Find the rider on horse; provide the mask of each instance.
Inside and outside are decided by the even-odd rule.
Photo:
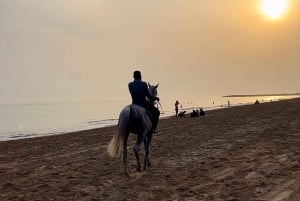
[[[141,106],[145,108],[150,112],[153,117],[152,124],[152,128],[153,132],[156,132],[156,128],[158,123],[160,112],[154,105],[149,102],[150,101],[155,102],[153,101],[157,101],[161,100],[157,97],[152,96],[149,92],[147,83],[143,81],[142,80],[141,72],[139,71],[134,71],[133,75],[134,81],[130,82],[128,85],[129,91],[131,95],[132,99],[132,104],[136,104]]]

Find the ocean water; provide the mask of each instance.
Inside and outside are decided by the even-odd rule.
[[[0,105],[0,141],[12,140],[42,136],[60,134],[69,132],[103,127],[117,124],[119,113],[124,106],[128,105],[128,102],[119,100],[110,101],[103,101],[83,103],[60,103],[38,104],[12,104]],[[280,96],[274,97],[272,96],[260,97],[224,98],[220,96],[203,96],[201,97],[186,98],[182,100],[179,99],[180,105],[180,110],[186,110],[188,113],[194,109],[204,108],[202,109],[207,110],[218,109],[245,104],[253,104],[257,99],[261,102],[276,101],[281,99],[294,98],[294,96]],[[161,104],[159,107],[161,111],[161,119],[175,114],[174,109],[174,103],[176,100],[161,99]]]
[[[116,124],[120,106],[126,104],[121,101],[99,101],[101,102],[77,103],[60,103],[38,104],[24,104],[0,105],[0,141],[10,140],[33,137],[58,134],[69,132],[101,127]]]

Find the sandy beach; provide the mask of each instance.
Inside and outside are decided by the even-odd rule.
[[[159,133],[155,134],[152,145],[151,159],[152,165],[146,172],[138,173],[135,169],[135,161],[133,148],[136,135],[129,135],[128,154],[130,179],[125,179],[123,169],[123,162],[119,159],[110,158],[106,152],[107,145],[116,130],[115,126],[61,135],[11,141],[0,142],[0,200],[106,200],[119,201],[151,200],[240,201],[278,201],[283,200],[300,201],[300,99],[292,99],[255,105],[239,106],[206,112],[206,117],[189,118],[189,116],[179,119],[172,117],[161,120],[158,127]]]

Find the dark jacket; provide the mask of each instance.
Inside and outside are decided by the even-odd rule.
[[[132,103],[135,104],[141,105],[143,106],[147,106],[149,103],[146,98],[146,96],[149,100],[154,101],[157,99],[156,97],[152,96],[149,92],[147,83],[140,80],[134,80],[134,81],[129,83],[128,85],[129,91],[131,95],[132,99]]]

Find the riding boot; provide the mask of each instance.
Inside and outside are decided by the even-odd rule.
[[[154,119],[153,117],[152,126],[152,131],[153,133],[157,133],[157,130],[156,129],[158,124],[159,116],[159,111],[157,115],[156,113]]]
[[[156,131],[157,125],[157,121],[155,120],[153,120],[152,131],[152,133],[157,133],[157,129]]]

